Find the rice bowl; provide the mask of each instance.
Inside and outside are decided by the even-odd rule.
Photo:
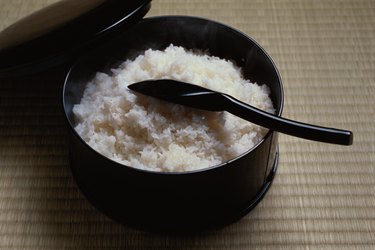
[[[176,232],[207,229],[225,225],[242,217],[257,205],[268,191],[276,173],[278,162],[278,139],[277,132],[271,130],[252,148],[230,160],[214,166],[193,171],[173,172],[150,171],[129,166],[113,160],[94,149],[75,130],[77,120],[73,112],[73,107],[81,102],[88,83],[96,77],[97,72],[105,72],[110,76],[114,76],[110,69],[116,69],[126,60],[134,61],[139,55],[143,55],[148,49],[164,51],[171,44],[182,47],[189,51],[208,51],[210,55],[231,61],[241,69],[244,78],[254,83],[266,84],[270,91],[270,97],[274,106],[276,115],[281,115],[284,103],[282,82],[275,65],[265,51],[251,38],[226,25],[202,18],[182,16],[164,16],[143,19],[129,29],[124,30],[125,34],[109,40],[93,51],[88,51],[73,64],[65,79],[62,97],[63,107],[69,131],[69,151],[71,171],[77,185],[91,204],[109,217],[118,222],[141,229]]]

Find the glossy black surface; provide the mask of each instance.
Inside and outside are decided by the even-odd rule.
[[[210,90],[197,85],[182,82],[169,79],[159,79],[157,80],[150,80],[134,83],[129,85],[128,88],[133,91],[152,97],[160,99],[165,101],[187,106],[199,109],[210,111],[223,111],[226,109],[225,102],[225,97],[221,93]]]
[[[93,47],[100,43],[102,39],[110,39],[119,29],[123,30],[133,25],[140,20],[146,14],[150,7],[151,0],[78,0],[64,0],[48,7],[12,25],[0,33],[0,75],[17,75],[42,71],[46,69],[63,63],[67,63],[88,48]]]
[[[266,53],[252,40],[243,34],[224,25],[203,19],[190,17],[169,16],[145,19],[123,34],[104,43],[101,47],[81,58],[72,68],[66,79],[63,92],[63,104],[71,134],[70,158],[72,171],[78,185],[91,203],[108,216],[120,222],[139,228],[151,230],[183,231],[202,230],[229,223],[248,212],[263,196],[272,180],[277,163],[277,133],[269,131],[263,140],[252,149],[230,161],[204,170],[180,173],[162,173],[139,170],[116,163],[91,149],[79,136],[73,128],[75,124],[72,107],[80,101],[87,81],[91,79],[97,71],[110,73],[110,69],[127,59],[133,59],[148,49],[164,49],[172,43],[190,49],[198,49],[219,57],[231,60],[243,69],[244,76],[252,81],[267,84],[271,90],[271,96],[278,115],[281,115],[283,103],[283,92],[280,77],[273,63]]]
[[[269,129],[298,137],[318,141],[346,145],[351,145],[353,140],[352,132],[338,129],[318,126],[299,122],[280,117],[263,111],[241,101],[227,94],[218,92],[192,84],[168,79],[159,79],[157,80],[151,80],[135,83],[128,86],[131,90],[166,101],[191,107],[211,111],[227,111],[246,120]]]
[[[12,47],[31,41],[61,27],[71,21],[85,14],[106,2],[108,0],[83,0],[79,1],[73,0],[62,0],[46,7],[24,18],[8,27],[0,33],[0,51]]]

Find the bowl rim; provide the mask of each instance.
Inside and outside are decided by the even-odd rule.
[[[85,58],[81,56],[77,58],[75,62],[70,67],[65,77],[61,93],[62,105],[64,116],[70,130],[72,130],[74,136],[90,150],[99,156],[111,162],[115,166],[142,173],[156,175],[178,175],[176,176],[184,175],[199,174],[203,172],[207,172],[216,170],[239,159],[255,150],[263,144],[265,140],[277,132],[272,130],[268,130],[267,134],[256,144],[251,148],[237,156],[224,162],[208,167],[200,169],[180,172],[165,172],[142,169],[126,165],[112,159],[102,154],[93,148],[78,134],[70,120],[67,113],[65,100],[66,86],[73,71],[80,63]],[[162,15],[160,16],[154,16],[141,19],[136,25],[140,23],[156,21],[162,19],[175,18],[188,19],[209,22],[215,25],[219,26],[227,31],[235,33],[239,36],[253,44],[262,52],[271,63],[273,68],[275,71],[280,86],[280,108],[276,115],[281,116],[283,111],[284,103],[284,90],[282,80],[280,73],[271,57],[259,43],[249,36],[237,29],[229,26],[223,23],[206,18],[184,15]],[[68,146],[71,147],[71,141]]]

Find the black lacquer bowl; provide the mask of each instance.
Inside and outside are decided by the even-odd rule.
[[[177,16],[166,16],[143,19],[129,30],[108,39],[98,48],[83,56],[71,69],[66,78],[63,93],[63,104],[70,131],[70,156],[72,173],[79,187],[91,203],[110,218],[133,227],[156,231],[182,231],[203,230],[223,226],[240,218],[256,206],[270,187],[275,174],[278,161],[278,153],[277,132],[269,131],[262,141],[245,153],[232,160],[210,168],[197,171],[178,173],[165,173],[145,171],[122,165],[109,159],[93,150],[74,130],[75,123],[72,111],[73,105],[79,103],[86,84],[98,71],[107,72],[125,59],[133,59],[147,49],[163,49],[172,44],[191,49],[206,51],[211,55],[231,60],[241,67],[245,77],[253,82],[268,85],[271,90],[271,97],[277,114],[281,115],[283,104],[283,92],[281,80],[275,65],[267,54],[255,41],[243,34],[225,25],[200,18]]]

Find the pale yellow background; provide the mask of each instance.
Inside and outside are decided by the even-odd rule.
[[[149,15],[178,14],[200,16],[223,22],[240,30],[257,40],[271,55],[280,71],[284,82],[285,94],[284,116],[307,122],[352,130],[354,134],[354,146],[346,147],[313,142],[280,135],[280,164],[273,187],[258,207],[240,221],[221,230],[188,236],[158,235],[136,231],[115,223],[99,213],[83,198],[72,179],[68,166],[68,145],[64,123],[55,99],[59,98],[57,86],[34,82],[25,89],[9,80],[0,80],[0,249],[102,249],[106,248],[143,249],[375,249],[375,168],[374,164],[375,144],[374,134],[375,62],[375,0],[221,0],[155,0]],[[0,30],[22,17],[56,0],[0,0]]]

